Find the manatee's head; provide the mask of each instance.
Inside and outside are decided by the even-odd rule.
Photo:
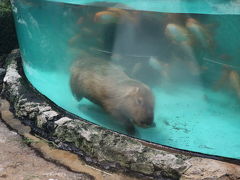
[[[146,128],[154,125],[153,120],[154,122],[154,98],[150,88],[145,85],[144,84],[137,81],[133,81],[135,82],[128,82],[130,83],[124,88],[125,92],[126,93],[122,99],[120,109],[123,116],[125,117],[134,124],[138,126]]]

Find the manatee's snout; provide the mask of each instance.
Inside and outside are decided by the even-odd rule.
[[[149,126],[149,128],[153,128],[156,127],[156,123],[154,122],[152,122]]]
[[[153,121],[153,117],[148,117],[148,118],[141,121],[136,122],[137,125],[144,128],[155,127],[156,126],[154,122]]]
[[[142,124],[146,124],[144,125],[149,126],[153,124],[153,117],[151,116],[144,121],[143,122]]]

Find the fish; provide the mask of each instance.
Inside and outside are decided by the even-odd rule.
[[[200,46],[207,49],[208,48],[212,48],[213,44],[213,39],[212,35],[207,27],[200,23],[200,22],[193,18],[188,18],[186,21],[186,25],[185,25],[188,30],[192,35],[195,39],[198,44],[200,44]]]
[[[149,65],[155,70],[161,72],[162,68],[163,68],[161,63],[160,63],[156,57],[151,56],[149,59]]]
[[[216,90],[217,90],[221,87],[228,85],[236,94],[239,99],[240,97],[240,77],[239,73],[235,70],[234,70],[230,67],[225,65],[224,67],[223,65],[223,69],[220,79],[215,83],[214,88]]]
[[[184,26],[176,24],[170,23],[169,25],[168,23],[165,29],[165,34],[168,39],[174,44],[178,46],[182,51],[182,55],[185,56],[185,59],[193,60],[197,60],[195,58],[195,54],[193,48],[194,42],[191,34]]]
[[[79,38],[83,37],[82,36],[82,34],[78,34],[74,36],[69,39],[68,42],[69,45],[73,45],[77,43]]]
[[[239,99],[240,97],[240,77],[238,72],[234,70],[231,70],[229,73],[229,82],[231,86],[235,91]]]
[[[114,7],[111,7],[107,8],[107,11],[113,12],[120,15],[127,15],[131,14],[127,11],[126,10]]]
[[[127,20],[132,23],[137,24],[139,21],[139,12],[137,11],[127,11],[123,9],[112,7],[111,8],[107,8],[108,11],[113,12],[117,14],[122,17],[122,18]]]
[[[170,67],[169,63],[166,63],[160,60],[156,57],[152,56],[150,56],[149,61],[148,63],[151,68],[156,71],[160,73],[160,76],[166,80],[169,80],[170,78],[169,73]]]
[[[165,34],[173,43],[178,44],[188,44],[188,45],[192,44],[192,40],[190,34],[187,29],[183,26],[171,23],[169,23],[168,25],[167,23],[165,30]]]
[[[216,92],[217,91],[221,88],[227,85],[225,84],[228,82],[229,76],[229,67],[225,66],[223,66],[223,69],[220,75],[220,78],[213,84],[213,88]]]
[[[128,12],[128,11],[122,9],[116,8],[107,8],[106,10],[102,11],[96,13],[94,17],[94,21],[98,23],[104,24],[119,23],[128,22],[135,23],[135,25],[138,21],[137,14]]]
[[[119,15],[113,12],[109,11],[99,11],[101,12],[97,12],[94,17],[94,21],[98,23],[104,24],[117,23],[119,20],[120,15],[119,17]]]

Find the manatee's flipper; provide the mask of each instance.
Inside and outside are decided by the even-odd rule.
[[[125,117],[122,117],[121,122],[121,123],[125,129],[128,134],[130,135],[134,135],[136,132],[136,130],[132,122]]]
[[[80,101],[83,97],[83,92],[81,91],[81,87],[78,81],[78,74],[74,74],[74,72],[71,76],[70,82],[70,86],[72,93],[77,100]]]
[[[129,135],[134,135],[136,131],[134,126],[130,120],[128,120],[128,118],[123,114],[125,113],[121,113],[117,110],[111,110],[113,111],[109,111],[112,116],[117,122],[118,124],[124,128]]]
[[[127,125],[126,123],[125,126],[126,130],[129,135],[134,135],[136,132],[136,130],[134,126],[130,121]]]

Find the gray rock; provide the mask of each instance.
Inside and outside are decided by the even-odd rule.
[[[42,112],[40,111],[38,112],[42,114],[38,115],[37,116],[37,127],[42,128],[44,124],[45,124],[50,120],[54,120],[52,119],[58,115],[58,113],[54,111],[46,111]],[[33,116],[32,116],[33,118],[35,117]]]
[[[63,117],[63,118],[58,119],[60,120],[55,121],[56,126],[54,127],[61,126],[67,122],[71,121],[73,119],[71,119],[67,117]]]

